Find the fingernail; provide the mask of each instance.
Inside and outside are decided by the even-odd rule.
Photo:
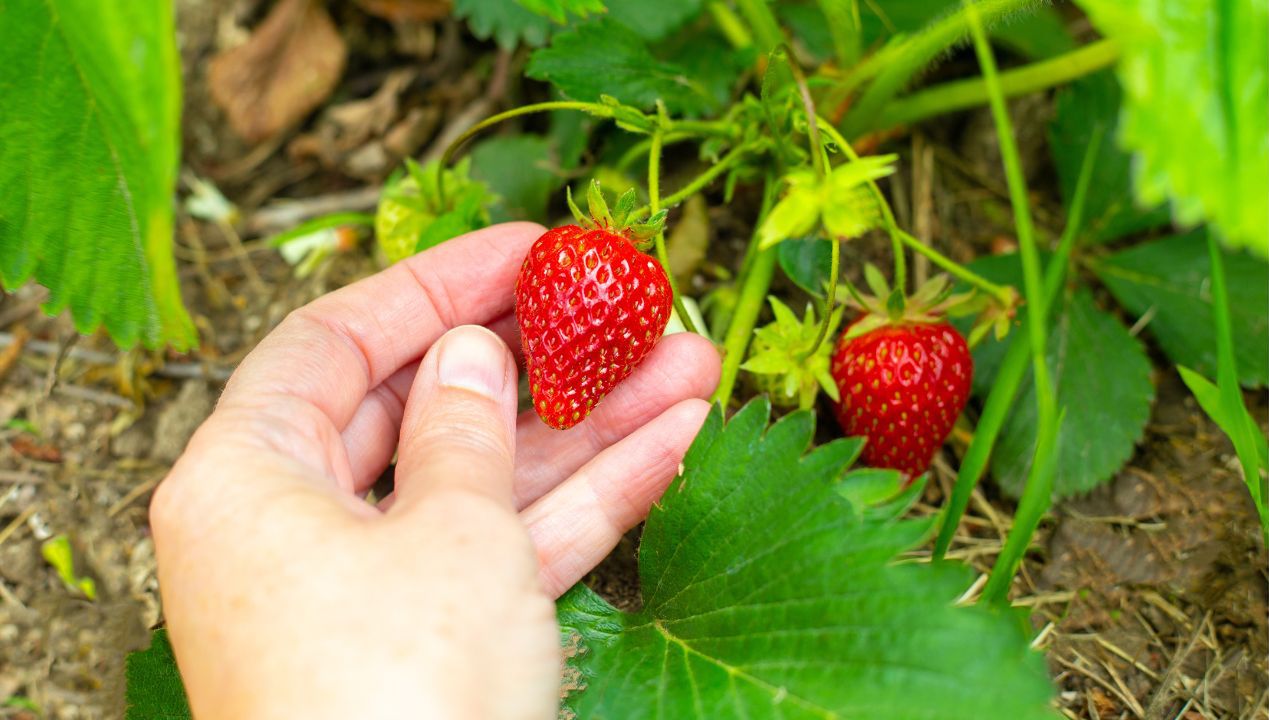
[[[465,389],[495,399],[501,396],[506,381],[508,353],[505,345],[492,331],[476,326],[464,326],[450,331],[440,341],[438,349],[438,382],[443,386]]]

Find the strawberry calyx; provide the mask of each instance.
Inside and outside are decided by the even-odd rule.
[[[656,235],[663,231],[668,211],[661,210],[642,222],[635,222],[632,216],[637,200],[634,188],[628,190],[619,197],[617,203],[611,210],[603,195],[599,182],[595,180],[590,185],[587,195],[589,213],[583,213],[575,203],[571,194],[571,189],[566,189],[566,201],[579,226],[589,229],[601,229],[627,239],[640,249],[646,249]]]
[[[877,267],[869,263],[864,268],[865,280],[872,294],[862,292],[846,281],[849,298],[846,302],[864,314],[849,327],[844,337],[850,339],[864,335],[886,326],[946,323],[947,316],[965,314],[976,311],[979,303],[973,292],[955,293],[947,275],[936,275],[923,284],[911,296],[905,296],[899,288],[892,288]]]

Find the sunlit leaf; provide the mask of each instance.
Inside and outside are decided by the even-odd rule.
[[[11,290],[32,277],[50,289],[46,310],[51,313],[69,308],[79,331],[88,333],[103,325],[117,344],[190,348],[196,341],[195,329],[182,304],[172,252],[174,191],[179,158],[180,70],[170,3],[104,3],[93,0],[0,0],[0,96],[0,284]]]

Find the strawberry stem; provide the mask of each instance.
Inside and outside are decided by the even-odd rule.
[[[674,308],[684,326],[691,332],[701,334],[691,316],[686,310],[671,267],[666,246],[663,226],[654,237],[654,244],[656,255],[666,274],[672,293]],[[650,201],[649,208],[654,216],[660,211],[659,184],[659,173],[663,134],[663,128],[657,127],[652,134],[652,143],[648,158],[648,188]],[[664,105],[658,102],[659,117],[664,118]]]
[[[762,250],[757,250],[740,280],[740,295],[724,340],[722,367],[719,384],[712,398],[712,402],[721,404],[725,410],[731,397],[740,366],[743,362],[758,317],[762,309],[774,272],[778,250],[775,246]],[[780,184],[775,176],[768,174],[764,184],[763,200],[750,248],[757,248],[757,232],[774,204]]]
[[[954,261],[910,234],[902,230],[898,230],[898,235],[902,243],[929,259],[939,267],[955,277],[995,297],[1001,304],[1007,307],[1013,300],[1008,288],[992,282]]]
[[[660,200],[662,207],[673,207],[699,192],[716,179],[730,170],[748,153],[760,148],[764,141],[752,141],[737,146],[716,163],[694,178],[685,187]],[[650,205],[645,205],[631,212],[631,218],[640,217],[653,211]]]
[[[894,285],[901,290],[906,289],[906,260],[903,249],[903,242],[890,205],[874,179],[868,179],[867,184],[876,202],[882,213],[883,223],[891,239],[894,268]],[[822,117],[816,117],[816,124],[851,161],[858,162],[860,157],[843,135],[830,123]]]

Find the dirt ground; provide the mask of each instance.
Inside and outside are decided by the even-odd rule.
[[[178,14],[186,69],[185,170],[213,181],[242,211],[234,229],[179,214],[176,252],[185,295],[205,343],[199,354],[178,357],[116,351],[102,337],[76,338],[66,319],[47,319],[37,310],[43,292],[32,285],[0,302],[0,718],[88,719],[121,717],[123,655],[144,646],[161,613],[145,511],[150,493],[213,404],[225,377],[249,349],[293,307],[376,269],[364,249],[340,255],[303,280],[260,238],[310,214],[372,208],[379,184],[397,162],[384,127],[341,146],[334,101],[303,126],[253,148],[236,138],[208,94],[207,59],[237,27],[223,19],[255,20],[256,3],[180,0]],[[1108,487],[1056,506],[1043,525],[1014,590],[1014,600],[1034,608],[1039,645],[1047,652],[1062,712],[1070,718],[1269,718],[1269,560],[1229,442],[1202,414],[1173,371],[1156,358],[1157,403],[1146,436],[1129,464]],[[344,104],[372,96],[398,70],[415,72],[393,113],[419,137],[409,154],[429,155],[469,122],[509,103],[525,58],[470,46],[455,23],[400,25],[363,21],[349,30],[349,65],[336,96]],[[904,141],[904,171],[892,182],[900,222],[944,239],[943,250],[961,261],[1011,240],[1002,180],[978,149],[991,124],[972,113],[927,136]],[[986,483],[976,494],[951,554],[985,573],[1000,549],[1014,506]],[[637,601],[633,533],[589,581],[621,605]],[[69,588],[40,552],[49,539],[65,534],[70,540],[77,575],[95,581],[95,601]],[[934,513],[951,486],[955,456],[964,450],[963,436],[948,445],[917,513]],[[716,248],[736,247],[748,220],[718,210],[711,217]],[[1044,170],[1035,173],[1037,217],[1043,235],[1060,221]],[[1043,97],[1014,104],[1020,128],[1040,127],[1052,101]],[[867,238],[852,250],[854,260],[885,252],[884,242]],[[1023,152],[1044,158],[1043,133],[1023,134]],[[1262,428],[1269,427],[1269,408],[1263,394],[1249,398]],[[325,154],[304,152],[310,137],[324,137]],[[382,157],[362,149],[380,142]]]

